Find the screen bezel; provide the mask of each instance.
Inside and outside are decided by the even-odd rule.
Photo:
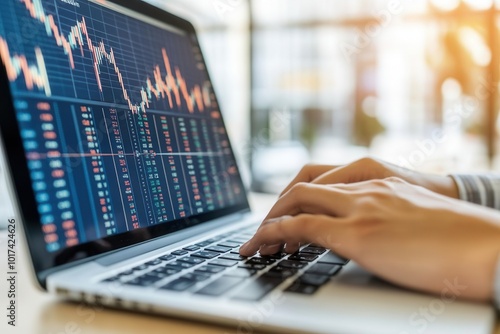
[[[250,210],[248,200],[245,193],[243,203],[237,205],[190,217],[156,225],[150,226],[66,248],[56,252],[47,252],[36,201],[22,139],[5,66],[0,58],[0,97],[4,109],[1,114],[0,133],[6,156],[6,165],[10,172],[14,195],[13,202],[18,208],[30,254],[37,279],[40,285],[45,288],[45,271],[55,272],[60,267],[77,261],[79,262],[147,241],[164,236],[171,233],[195,226],[235,213],[246,212]],[[189,34],[193,43],[200,47],[194,27],[191,23],[159,8],[138,0],[105,0],[107,1],[168,24],[182,30]],[[245,189],[240,173],[239,181],[241,189]],[[229,142],[232,158],[236,161],[232,147]],[[212,82],[205,64],[208,80]],[[217,94],[214,94],[218,105]],[[201,60],[205,63],[203,54]],[[220,117],[226,129],[223,118]]]

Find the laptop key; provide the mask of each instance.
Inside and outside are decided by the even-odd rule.
[[[234,299],[250,301],[256,301],[262,298],[279,285],[284,281],[280,278],[272,277],[262,276],[244,286],[241,291],[238,292],[231,298]]]
[[[201,247],[205,247],[213,243],[211,242],[204,241],[196,244],[195,244],[196,246]]]
[[[221,236],[217,236],[206,240],[206,242],[207,242],[213,243],[221,240],[225,237]]]
[[[308,246],[308,247],[303,248],[300,252],[303,253],[307,253],[316,255],[320,255],[326,252],[326,249],[322,248],[320,248]]]
[[[236,248],[241,246],[241,243],[237,243],[228,241],[224,241],[224,242],[218,244],[218,246],[233,248]]]
[[[242,261],[247,259],[248,258],[238,255],[240,254],[236,254],[228,253],[230,254],[225,254],[219,257],[220,259],[224,259],[238,261]]]
[[[179,292],[187,290],[187,289],[196,284],[196,281],[189,279],[181,277],[172,281],[161,287],[159,288],[161,289],[175,291]]]
[[[245,278],[253,276],[257,272],[256,270],[241,268],[234,268],[236,269],[230,270],[225,274],[228,276],[242,277]]]
[[[311,285],[320,286],[326,283],[330,278],[330,276],[306,273],[299,277],[299,281],[304,284]]]
[[[140,277],[148,277],[162,279],[169,276],[167,273],[159,271],[152,271],[147,273],[143,276]]]
[[[150,267],[147,265],[144,264],[137,266],[133,268],[132,269],[132,270],[137,271],[142,271],[147,269]]]
[[[300,269],[304,267],[308,264],[308,262],[304,262],[288,260],[284,260],[279,263],[280,266],[288,268],[296,269]]]
[[[350,261],[346,259],[344,259],[333,253],[329,251],[329,252],[322,257],[317,261],[320,263],[324,263],[335,264],[344,265]]]
[[[263,258],[277,259],[281,259],[285,257],[288,254],[281,252],[278,253],[269,255],[261,256]]]
[[[206,280],[210,278],[210,275],[194,273],[189,273],[181,277],[183,278],[191,280],[198,282],[200,282]]]
[[[194,257],[182,257],[184,258],[179,258],[178,261],[183,262],[189,263],[194,265],[202,263],[206,261],[205,259]]]
[[[152,266],[157,265],[162,263],[163,262],[159,259],[154,259],[156,260],[149,261],[145,263],[145,265],[150,266]]]
[[[158,258],[163,261],[168,261],[172,260],[176,258],[174,255],[168,254],[169,255],[165,255]]]
[[[138,286],[149,286],[162,279],[163,278],[153,275],[145,275],[133,279],[124,283],[124,284]]]
[[[195,293],[199,294],[211,296],[219,296],[227,292],[232,289],[239,284],[244,281],[244,278],[238,277],[227,276],[223,276],[210,283]]]
[[[230,267],[234,266],[239,262],[235,261],[220,259],[216,259],[208,263],[211,265],[214,265],[226,267]]]
[[[182,250],[175,250],[177,251],[173,251],[172,254],[175,255],[184,255],[188,254],[188,251]]]
[[[268,265],[272,264],[277,261],[275,259],[259,257],[254,257],[256,258],[252,258],[245,263],[250,264],[259,264]]]
[[[183,269],[179,268],[175,267],[176,268],[170,267],[160,267],[156,269],[152,272],[162,273],[168,275],[173,275],[181,271]]]
[[[200,251],[190,255],[192,256],[204,258],[209,259],[211,259],[220,255],[220,253],[213,252],[209,251]]]
[[[303,294],[311,295],[315,293],[317,291],[318,287],[318,286],[313,285],[309,285],[298,282],[296,282],[286,289],[285,292],[289,292]]]
[[[195,251],[200,249],[201,248],[195,245],[189,245],[191,246],[184,247],[183,250],[190,251]]]
[[[278,265],[278,266],[272,268],[267,272],[263,275],[274,277],[283,278],[287,278],[293,276],[298,272],[297,269],[282,267]]]
[[[121,273],[120,272],[120,276],[127,276],[132,275],[135,271],[131,269],[129,270],[127,270]]]
[[[250,269],[261,270],[267,267],[265,266],[267,265],[259,264],[254,264],[244,263],[246,264],[241,264],[237,267],[241,268]]]
[[[227,241],[230,242],[240,244],[246,243],[249,240],[247,239],[232,239]]]
[[[209,274],[215,274],[223,271],[227,268],[224,267],[218,266],[203,266],[194,270],[197,272]]]
[[[302,261],[311,262],[315,260],[315,259],[319,257],[316,255],[303,253],[299,252],[292,255],[288,258],[289,260]]]
[[[332,276],[336,274],[341,268],[341,266],[339,265],[334,265],[322,263],[317,263],[313,265],[305,272],[308,273],[315,274]]]
[[[218,246],[213,246],[205,248],[205,250],[210,251],[221,253],[225,253],[231,250],[232,249],[228,247]]]
[[[175,261],[170,263],[169,263],[165,266],[168,268],[177,268],[186,269],[190,268],[194,266],[194,264],[189,263],[185,262]]]

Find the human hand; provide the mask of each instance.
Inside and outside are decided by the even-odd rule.
[[[438,293],[442,291],[444,281],[459,282],[465,289],[461,296],[481,300],[491,299],[495,264],[500,251],[500,215],[495,211],[446,197],[397,179],[387,179],[350,184],[328,185],[318,185],[307,183],[299,183],[279,199],[269,214],[270,219],[262,225],[251,240],[241,247],[240,254],[250,256],[259,250],[264,255],[275,253],[284,244],[293,246],[284,248],[289,252],[295,251],[300,243],[315,243],[357,263],[374,274],[393,283],[406,287],[424,291]]]
[[[285,189],[281,195],[285,194],[297,183],[304,182],[318,184],[326,184],[353,183],[376,179],[384,179],[390,177],[397,177],[404,180],[409,183],[421,186],[437,193],[453,198],[459,198],[457,186],[451,177],[447,176],[424,174],[372,158],[364,158],[344,166],[316,165],[306,165],[289,185]]]

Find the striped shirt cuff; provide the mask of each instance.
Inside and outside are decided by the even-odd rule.
[[[463,200],[499,210],[500,210],[500,174],[478,174],[476,175],[451,175],[457,185],[459,192],[459,197]]]
[[[495,305],[497,310],[500,311],[500,253],[497,262],[494,280],[494,295],[493,297]]]

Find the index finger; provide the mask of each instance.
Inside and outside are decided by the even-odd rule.
[[[334,185],[319,185],[308,183],[299,183],[279,199],[271,209],[265,220],[284,216],[288,215],[293,216],[301,213],[322,214],[332,216],[346,216],[352,208],[353,198],[351,194],[354,189],[349,189]]]
[[[333,169],[337,168],[337,166],[327,165],[305,165],[302,169],[286,188],[281,192],[280,197],[289,191],[295,184],[303,182],[309,183],[321,175]]]
[[[294,243],[314,243],[329,249],[342,242],[346,242],[348,225],[343,219],[330,217],[325,215],[318,215],[302,214],[294,217],[283,217],[279,219],[275,219],[262,226],[251,239],[240,248],[240,254],[243,256],[251,256],[257,252],[261,246],[266,245]],[[324,238],[326,233],[329,238]]]

